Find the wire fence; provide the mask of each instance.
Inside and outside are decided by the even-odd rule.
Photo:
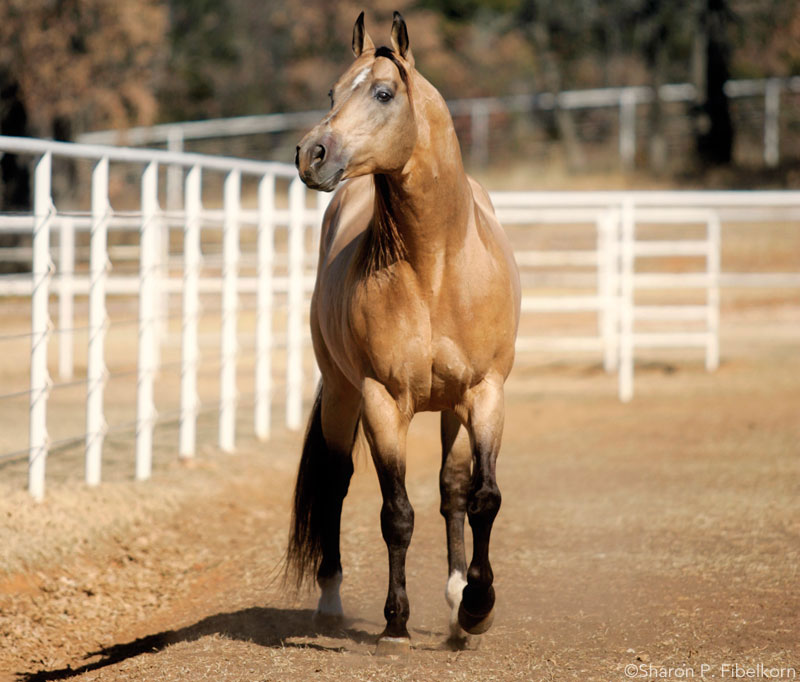
[[[29,214],[0,215],[0,232],[29,235],[31,244],[14,256],[22,271],[0,276],[4,324],[0,333],[0,425],[0,463],[28,459],[28,491],[39,500],[44,494],[46,457],[58,451],[83,445],[85,482],[96,486],[103,476],[105,442],[109,434],[133,434],[133,477],[142,480],[151,477],[156,429],[169,429],[172,454],[191,459],[197,451],[199,424],[215,423],[215,448],[233,451],[247,411],[246,427],[260,440],[268,440],[278,422],[293,430],[301,428],[304,402],[312,396],[318,377],[308,334],[308,299],[313,287],[321,218],[330,196],[307,191],[291,166],[199,155],[0,137],[0,152],[30,155],[34,163],[34,200]],[[520,364],[537,354],[588,354],[617,375],[620,400],[633,399],[635,361],[644,353],[676,348],[700,354],[710,372],[720,363],[720,297],[723,288],[780,288],[795,297],[800,285],[800,192],[497,192],[491,198],[513,242],[523,281],[523,315],[517,347]],[[52,160],[58,156],[91,161],[89,206],[57,207],[52,192]],[[129,179],[132,165],[138,169],[139,206],[118,211],[111,205],[117,165]],[[769,266],[746,272],[735,268],[748,262],[754,238],[774,233],[782,235],[771,248]],[[167,190],[161,180],[169,165],[182,168],[183,195],[181,209],[164,210]],[[210,175],[221,178],[222,194],[210,193]]]
[[[29,490],[36,499],[44,494],[44,466],[51,442],[48,432],[48,404],[55,389],[85,387],[85,431],[52,442],[85,442],[85,479],[91,486],[101,482],[103,439],[113,429],[135,429],[135,478],[147,479],[151,472],[153,430],[159,419],[156,389],[169,384],[161,378],[177,370],[179,386],[180,457],[193,457],[196,449],[196,423],[199,412],[213,400],[219,409],[219,448],[232,451],[235,441],[240,322],[255,325],[252,361],[257,379],[254,392],[255,432],[261,439],[269,436],[275,376],[272,360],[281,336],[286,339],[283,351],[286,426],[295,429],[300,426],[304,386],[302,302],[314,281],[305,264],[303,237],[317,210],[307,207],[306,191],[291,167],[214,157],[52,143],[0,137],[0,150],[34,156],[34,199],[31,214],[0,220],[4,231],[23,230],[31,234],[29,271],[0,278],[2,296],[30,296],[29,331],[3,334],[0,339],[30,340],[30,385],[25,389],[5,391],[0,400],[29,397]],[[85,211],[58,211],[52,200],[52,157],[88,159],[92,162],[90,207]],[[137,211],[114,211],[110,199],[110,165],[133,164],[140,166],[140,204]],[[186,168],[185,206],[177,215],[160,211],[159,170],[169,164]],[[110,423],[105,391],[110,382],[134,380],[135,417]],[[209,349],[217,358],[217,397],[200,396],[205,370],[212,366],[200,334],[220,318],[218,345]],[[248,226],[255,230],[259,253],[254,263],[239,264],[239,226]],[[224,194],[221,208],[204,209],[203,180],[208,175],[223,175]],[[254,177],[259,184],[255,210],[242,210],[241,176]],[[287,231],[292,246],[285,265],[272,262],[277,231]],[[48,346],[57,328],[59,352],[58,383],[50,379]],[[75,378],[75,345],[85,343],[87,351],[81,378]],[[133,233],[132,243],[110,248],[109,236],[113,231]],[[202,261],[201,233],[214,244],[210,265]],[[180,356],[170,357],[169,334],[178,327]],[[278,182],[291,205],[285,210],[275,210]],[[53,327],[49,303],[51,294],[58,296],[58,327]],[[112,316],[110,307],[117,298],[129,301],[122,315]],[[76,324],[75,298],[86,297],[86,312]],[[201,308],[201,297],[213,300],[211,317]],[[182,243],[179,257],[171,252],[173,237]],[[89,242],[76,251],[75,244],[79,236]],[[170,297],[182,299],[180,309],[170,305]],[[59,241],[57,254],[51,250],[51,236]],[[277,323],[283,326],[284,334],[275,334]]]

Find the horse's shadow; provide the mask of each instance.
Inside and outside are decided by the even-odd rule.
[[[341,651],[345,647],[331,647],[313,643],[295,643],[286,641],[295,638],[311,637],[321,634],[360,643],[375,643],[377,636],[348,626],[321,628],[312,623],[312,611],[307,609],[285,609],[266,607],[252,607],[229,613],[222,613],[207,617],[191,625],[175,630],[168,630],[145,636],[129,642],[114,645],[86,654],[85,659],[92,659],[100,655],[100,659],[75,668],[69,666],[65,668],[28,673],[18,673],[17,682],[44,682],[54,680],[63,680],[119,663],[143,654],[156,653],[175,643],[194,641],[208,635],[221,635],[227,638],[254,643],[266,647],[303,647],[334,651]]]

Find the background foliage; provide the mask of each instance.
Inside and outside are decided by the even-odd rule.
[[[364,5],[353,1],[305,0],[301,3],[268,0],[6,0],[0,4],[0,132],[69,139],[84,131],[153,123],[326,107],[329,87],[352,58],[349,47],[353,21]],[[367,8],[367,27],[377,44],[388,42],[392,10],[404,12],[419,69],[449,98],[597,87],[692,82],[701,94],[689,111],[699,160],[709,164],[728,164],[733,130],[721,85],[726,78],[780,76],[800,73],[800,3],[791,0],[439,0],[374,0]],[[654,106],[647,113],[652,131],[648,162],[655,171],[665,161],[660,107]],[[554,135],[564,143],[567,155],[578,153],[574,115],[556,111],[550,124]]]

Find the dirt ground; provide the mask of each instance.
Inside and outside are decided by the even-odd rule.
[[[407,564],[413,648],[405,657],[374,656],[387,584],[387,561],[379,527],[380,494],[367,456],[361,453],[343,517],[344,604],[348,619],[340,631],[316,632],[311,623],[314,595],[287,595],[276,580],[287,533],[290,497],[301,437],[281,431],[266,445],[243,439],[238,454],[228,456],[206,446],[191,469],[169,461],[145,484],[114,480],[95,489],[49,481],[46,502],[36,506],[21,489],[9,491],[0,502],[0,681],[45,680],[568,680],[796,678],[800,667],[800,306],[724,316],[721,368],[707,375],[698,356],[646,362],[637,367],[635,401],[624,406],[615,398],[615,380],[591,361],[521,364],[509,380],[506,431],[498,469],[503,505],[493,533],[492,556],[498,599],[494,628],[461,651],[447,649],[446,564],[443,523],[438,513],[437,459],[438,425],[434,415],[419,415],[409,439],[408,491],[416,511],[416,526]]]

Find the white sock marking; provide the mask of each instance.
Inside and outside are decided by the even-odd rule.
[[[447,601],[451,608],[458,609],[462,598],[462,592],[467,583],[463,574],[459,571],[453,571],[448,580],[446,586],[445,594]]]
[[[445,594],[447,602],[451,609],[449,622],[451,637],[458,639],[465,639],[467,635],[460,626],[458,619],[458,614],[459,608],[462,598],[462,593],[464,588],[467,584],[465,577],[460,571],[453,571],[448,580],[446,585]]]

